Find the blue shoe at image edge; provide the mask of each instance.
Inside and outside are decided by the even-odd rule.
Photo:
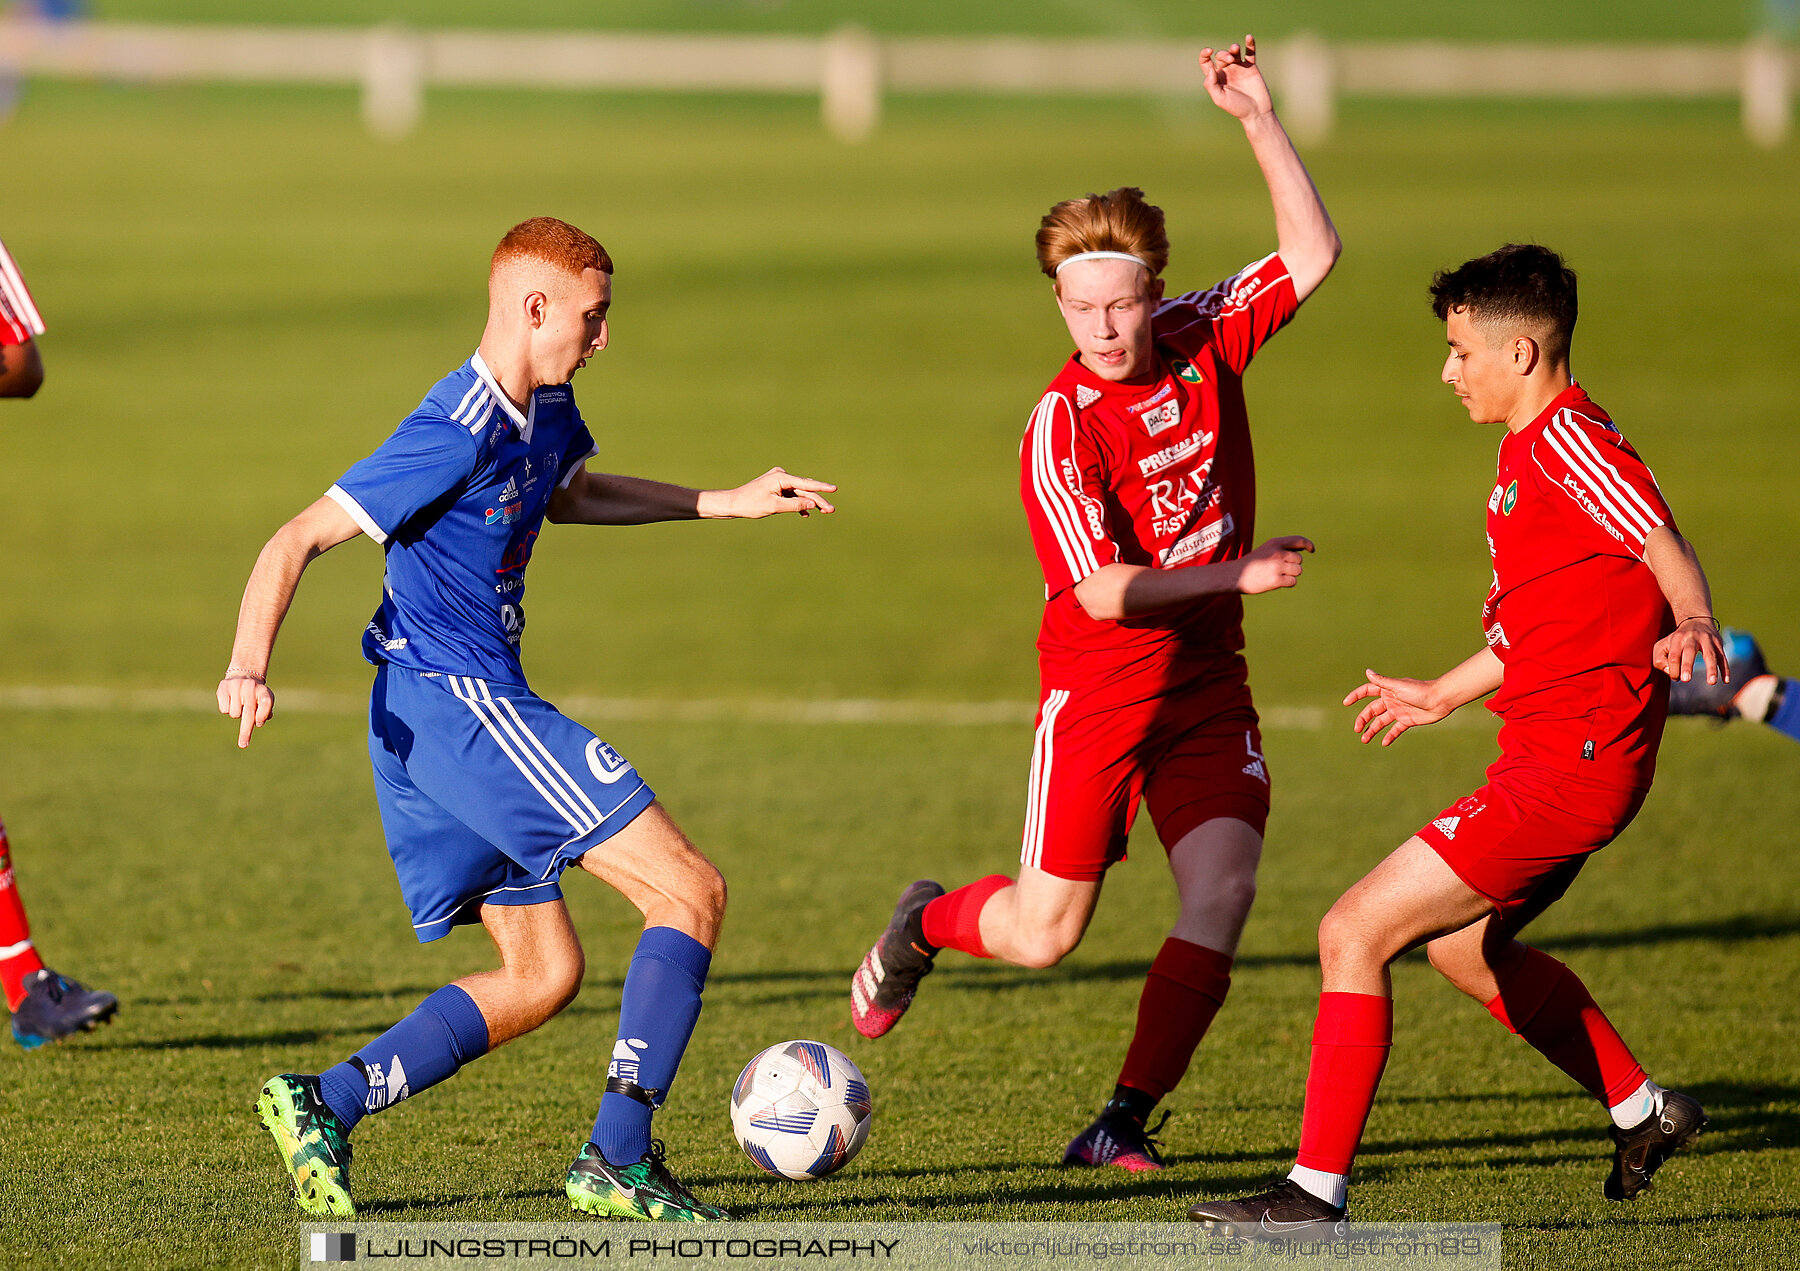
[[[119,1003],[114,994],[94,989],[44,968],[25,981],[26,995],[11,1015],[12,1038],[25,1050],[29,1051],[63,1039],[77,1032],[90,1031],[115,1016]]]

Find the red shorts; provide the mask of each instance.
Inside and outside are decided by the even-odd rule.
[[[1237,682],[1209,692],[1205,690],[1123,705],[1096,702],[1075,690],[1050,690],[1040,703],[1030,778],[1021,863],[1071,881],[1093,881],[1123,857],[1140,798],[1146,802],[1165,851],[1203,822],[1224,816],[1239,819],[1263,832],[1269,807],[1269,779],[1255,711],[1246,688]]]
[[[1561,897],[1592,853],[1607,845],[1629,825],[1641,807],[1648,791],[1601,784],[1529,763],[1507,767],[1504,762],[1489,770],[1490,783],[1450,806],[1417,833],[1471,889],[1492,902],[1508,930],[1515,933]]]

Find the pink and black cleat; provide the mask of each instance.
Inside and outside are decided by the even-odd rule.
[[[918,932],[919,914],[928,903],[946,893],[936,881],[922,880],[910,884],[900,897],[887,929],[859,966],[851,981],[852,1019],[859,1033],[868,1038],[879,1038],[893,1027],[907,1010],[923,977],[931,972],[936,949],[928,950]]]
[[[1170,1116],[1166,1110],[1153,1128],[1147,1128],[1143,1121],[1116,1110],[1110,1103],[1100,1117],[1068,1145],[1061,1163],[1065,1166],[1114,1166],[1133,1172],[1160,1170],[1164,1165],[1159,1143],[1154,1137]]]

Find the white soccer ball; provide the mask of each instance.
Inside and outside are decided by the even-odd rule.
[[[819,1042],[799,1040],[775,1044],[756,1055],[742,1071],[732,1091],[730,1112],[734,1135],[750,1159],[768,1174],[796,1181],[815,1181],[837,1170],[857,1154],[866,1139],[872,1119],[872,1102],[868,1085],[854,1063],[839,1050]]]

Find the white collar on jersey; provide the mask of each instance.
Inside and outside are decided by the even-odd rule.
[[[535,420],[536,397],[534,392],[529,399],[527,412],[522,415],[502,389],[477,350],[470,359],[472,367],[480,379],[486,386],[500,407],[505,410],[519,428],[521,438],[528,443],[531,441]]]

